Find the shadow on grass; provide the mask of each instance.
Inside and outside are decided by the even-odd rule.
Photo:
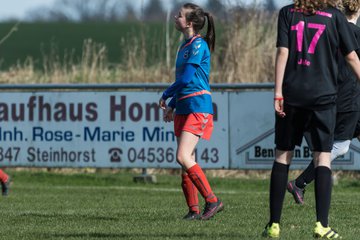
[[[353,182],[349,182],[345,187],[352,188],[356,188],[360,187],[360,182],[356,181],[351,181]]]
[[[106,238],[123,239],[121,238],[130,239],[144,238],[151,239],[185,238],[194,239],[198,239],[202,238],[211,239],[215,239],[213,238],[220,239],[222,238],[227,239],[249,239],[248,236],[241,234],[230,234],[224,233],[216,234],[216,237],[212,234],[200,233],[178,233],[180,234],[172,233],[166,234],[158,233],[160,234],[150,233],[100,233],[94,232],[96,233],[73,233],[61,234],[57,233],[51,234],[42,234],[38,237],[42,239],[66,238],[82,238],[86,239],[91,238]]]
[[[68,214],[50,213],[41,213],[29,212],[27,213],[23,213],[19,214],[20,216],[27,217],[49,218],[67,217],[83,218],[93,220],[97,220],[114,221],[118,221],[119,219],[120,218],[103,216],[98,216],[82,214]]]

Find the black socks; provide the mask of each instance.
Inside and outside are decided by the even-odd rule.
[[[289,165],[282,164],[275,161],[273,165],[272,172],[271,171],[270,193],[270,224],[274,223],[280,223],[281,214],[283,202],[286,190],[287,183],[288,179]]]
[[[332,181],[331,179],[332,171],[327,167],[321,166],[314,168],[314,163],[312,162],[307,168],[300,176],[296,181],[296,185],[301,188],[304,188],[306,184],[304,183],[309,183],[315,178],[315,191],[316,207],[317,221],[321,222],[324,227],[328,227],[328,218],[331,200]],[[282,164],[277,162],[274,162],[271,174],[270,191],[270,224],[275,223],[280,223],[282,209],[288,178],[289,165]]]
[[[330,206],[331,198],[331,193],[332,187],[331,176],[332,172],[331,171],[328,167],[320,166],[315,169],[315,191],[316,207],[317,221],[320,221],[324,228],[328,226],[328,218]]]
[[[311,161],[311,162],[308,166],[295,181],[296,186],[300,188],[305,188],[307,184],[308,184],[314,180],[315,178],[315,170],[314,161]]]

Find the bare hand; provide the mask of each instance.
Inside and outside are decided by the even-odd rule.
[[[173,121],[174,117],[174,113],[172,108],[167,106],[165,110],[162,112],[164,113],[163,118],[165,122],[169,122]]]
[[[164,110],[165,110],[167,106],[165,100],[162,98],[160,98],[159,101],[159,107]]]
[[[282,118],[284,118],[286,115],[284,111],[284,100],[282,99],[275,99],[274,102],[274,106],[276,114]]]

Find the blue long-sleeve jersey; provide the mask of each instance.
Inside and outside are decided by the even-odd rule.
[[[209,82],[210,64],[210,52],[206,41],[198,35],[186,41],[181,45],[177,55],[176,66],[176,80],[163,94],[162,98],[165,100],[171,97],[173,98],[169,105],[173,107],[175,102],[176,114],[188,114],[198,112],[213,114],[212,101]]]

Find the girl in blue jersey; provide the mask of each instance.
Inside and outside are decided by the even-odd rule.
[[[354,35],[349,26],[345,17],[336,7],[339,1],[333,0],[294,0],[294,4],[283,7],[280,11],[278,21],[277,51],[276,55],[275,74],[274,109],[276,113],[275,132],[276,158],[272,168],[270,184],[270,220],[262,234],[267,237],[280,237],[280,221],[282,209],[288,178],[288,173],[295,145],[300,145],[305,131],[310,132],[314,156],[315,174],[315,183],[316,221],[313,235],[318,238],[335,239],[340,238],[339,234],[328,226],[328,217],[331,200],[331,178],[330,153],[333,145],[336,111],[337,78],[338,74],[338,52],[342,53],[359,80],[360,78],[360,63],[355,51],[358,47]]]
[[[164,111],[164,121],[167,122],[174,120],[174,128],[177,139],[177,162],[181,165],[184,170],[182,177],[182,188],[190,211],[183,219],[190,220],[199,219],[206,220],[212,217],[223,209],[223,204],[214,194],[202,169],[195,161],[194,150],[200,138],[209,140],[213,129],[213,112],[212,101],[209,82],[210,64],[210,51],[214,51],[215,39],[215,32],[213,19],[211,15],[195,4],[189,3],[183,5],[175,19],[175,25],[176,29],[183,33],[185,40],[181,45],[177,53],[176,66],[176,79],[174,83],[164,91],[162,96],[159,101],[159,105]],[[198,190],[205,200],[205,207],[201,216],[198,203]],[[207,35],[203,38],[199,34],[205,25],[207,19]],[[168,98],[172,98],[168,105],[165,103]],[[175,115],[173,114],[176,108]]]

